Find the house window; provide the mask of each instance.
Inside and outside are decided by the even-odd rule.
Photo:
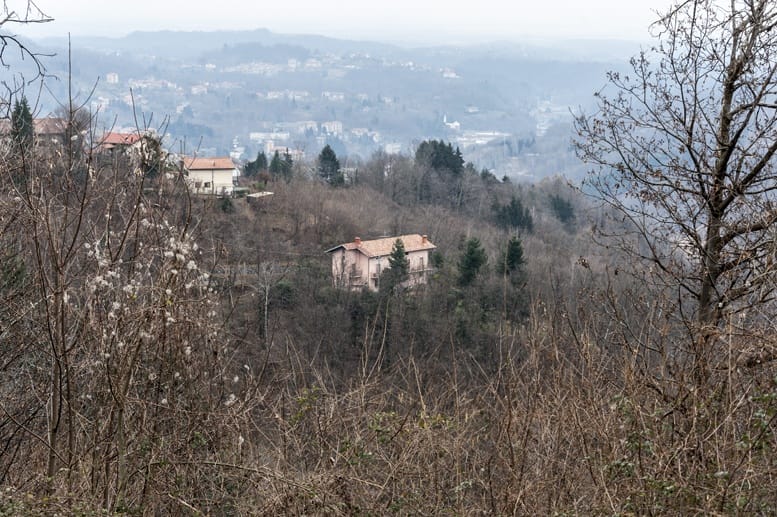
[[[210,188],[211,184],[210,186],[210,182],[205,182],[204,184],[204,188]]]

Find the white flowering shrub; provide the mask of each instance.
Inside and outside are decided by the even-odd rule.
[[[156,224],[143,217],[126,252],[117,255],[111,253],[106,244],[116,236],[110,231],[94,241],[83,243],[84,263],[90,272],[86,279],[84,308],[96,351],[103,360],[105,371],[110,375],[135,376],[135,370],[179,367],[177,373],[187,376],[193,373],[191,368],[185,368],[185,361],[190,360],[192,347],[210,346],[217,336],[217,322],[212,310],[215,301],[208,274],[200,269],[197,245],[189,234],[171,225],[165,220]],[[159,352],[164,352],[164,365],[158,364]],[[145,357],[148,349],[154,349],[156,356]]]
[[[224,440],[231,455],[240,432],[228,423],[242,407],[244,383],[234,381],[243,364],[232,364],[229,337],[209,266],[213,261],[213,251],[199,248],[189,214],[189,201],[185,185],[162,174],[151,180],[147,174],[134,174],[129,164],[105,162],[68,146],[31,156],[13,179],[7,167],[0,176],[0,243],[12,243],[25,279],[12,291],[19,301],[0,324],[0,349],[6,351],[10,342],[20,344],[3,364],[0,402],[16,422],[0,429],[0,438],[7,438],[17,452],[0,457],[0,472],[11,485],[33,482],[48,494],[72,494],[106,508],[144,508],[155,497],[159,509],[172,503],[162,493],[179,490],[174,483],[183,475],[195,479],[202,468],[193,460],[202,461],[219,452]],[[5,291],[0,277],[0,301]],[[23,457],[25,469],[16,468]]]

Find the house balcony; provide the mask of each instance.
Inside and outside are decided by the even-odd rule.
[[[357,270],[358,271],[353,271],[348,274],[348,285],[352,288],[358,288],[367,285],[367,280],[363,276],[361,271]]]
[[[411,276],[420,276],[425,275],[432,272],[434,269],[430,267],[418,267],[409,269],[408,274]],[[387,270],[384,270],[380,272],[372,272],[370,276],[372,280],[378,279],[382,273]]]

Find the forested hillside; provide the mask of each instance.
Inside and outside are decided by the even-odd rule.
[[[376,153],[357,168],[344,168],[330,147],[309,163],[259,158],[244,169],[241,186],[263,197],[195,196],[179,163],[163,150],[169,144],[144,127],[137,127],[138,146],[109,153],[94,132],[101,122],[79,102],[64,101],[62,135],[43,139],[36,130],[22,87],[7,82],[9,122],[0,149],[0,515],[597,515],[774,514],[777,401],[774,330],[774,133],[772,27],[777,15],[767,0],[751,2],[732,13],[701,0],[685,4],[662,22],[673,43],[660,52],[658,80],[647,62],[635,58],[633,76],[611,75],[595,116],[578,115],[575,150],[594,170],[579,191],[560,177],[519,185],[475,167],[459,149],[445,141],[423,140],[412,155]],[[336,289],[328,249],[355,240],[419,233],[436,245],[427,284],[407,287],[388,269],[377,291]],[[695,40],[697,25],[710,29]]]
[[[511,185],[462,165],[456,171],[418,157],[376,155],[350,184],[333,187],[298,164],[291,178],[250,184],[275,193],[256,200],[192,196],[176,170],[154,176],[133,174],[132,158],[109,162],[73,146],[63,162],[40,146],[19,151],[7,150],[3,204],[3,455],[4,509],[12,513],[92,511],[240,514],[492,512],[496,514],[605,511],[611,496],[634,508],[694,507],[727,500],[721,478],[703,474],[744,458],[750,469],[766,469],[771,405],[768,376],[759,384],[759,368],[738,370],[758,396],[730,408],[758,448],[742,457],[741,441],[720,443],[712,463],[682,456],[688,434],[717,432],[722,416],[710,415],[698,432],[686,427],[700,418],[667,390],[673,385],[647,374],[655,367],[672,368],[671,351],[679,332],[664,315],[668,301],[660,291],[633,278],[629,264],[593,242],[592,226],[617,224],[559,179],[536,185]],[[430,284],[413,289],[352,292],[334,289],[326,249],[359,235],[365,238],[414,232],[426,233],[438,247]],[[699,476],[692,481],[666,468],[666,461],[693,467]],[[641,347],[645,341],[664,348],[664,363]],[[754,505],[770,499],[767,492],[749,488]],[[643,475],[654,476],[659,484],[645,489]],[[428,146],[446,152],[442,141]]]

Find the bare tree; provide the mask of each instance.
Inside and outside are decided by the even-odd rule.
[[[777,4],[770,0],[690,0],[679,2],[653,26],[659,43],[631,60],[630,74],[610,72],[608,88],[597,94],[599,110],[594,116],[581,115],[576,118],[578,156],[595,166],[587,181],[599,197],[624,216],[629,229],[616,232],[620,246],[644,260],[676,291],[676,302],[684,322],[692,324],[692,353],[697,368],[704,369],[719,329],[734,315],[773,299],[775,291],[764,282],[773,274],[775,235],[771,228],[777,220],[777,162],[777,61],[773,60],[777,50]]]
[[[172,479],[190,468],[191,452],[185,445],[191,435],[204,444],[206,429],[199,426],[217,412],[230,411],[240,394],[239,378],[225,351],[228,341],[219,337],[222,322],[212,281],[203,267],[209,252],[198,247],[187,186],[165,168],[161,141],[145,161],[150,167],[130,168],[131,163],[97,159],[98,149],[92,147],[96,122],[72,94],[60,107],[65,139],[41,141],[18,155],[5,143],[0,144],[0,386],[0,480],[42,494],[52,501],[68,493],[64,506],[80,498],[108,510],[129,506],[146,507],[157,495],[146,487],[165,484],[158,475]],[[179,460],[160,460],[171,469],[153,466],[165,453],[154,446],[180,439],[176,446],[161,448],[186,454]]]
[[[34,73],[30,76],[24,76],[20,67],[12,73],[6,73],[0,81],[0,87],[3,91],[0,95],[0,116],[8,116],[13,96],[24,90],[25,85],[33,82],[45,74],[45,67],[41,59],[43,55],[33,50],[20,38],[9,30],[12,25],[26,25],[51,22],[53,19],[44,13],[33,0],[20,1],[16,2],[5,0],[0,5],[0,67],[6,71],[17,68],[18,60],[32,62]]]

